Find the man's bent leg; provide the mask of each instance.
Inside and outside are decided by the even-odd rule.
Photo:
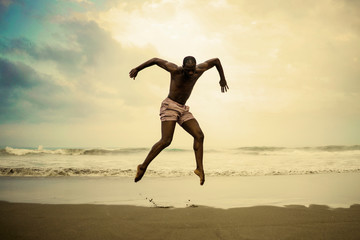
[[[161,129],[162,133],[162,137],[161,138],[158,142],[154,144],[143,163],[137,166],[137,173],[135,178],[135,182],[140,181],[143,176],[148,166],[155,157],[165,148],[170,145],[170,144],[172,140],[176,124],[176,121],[162,121]]]
[[[195,153],[196,163],[197,166],[194,172],[195,174],[199,176],[200,180],[200,184],[203,185],[205,181],[205,177],[203,165],[203,147],[204,135],[196,119],[190,119],[182,124],[183,129],[187,131],[188,133],[194,137],[194,141],[193,148]]]

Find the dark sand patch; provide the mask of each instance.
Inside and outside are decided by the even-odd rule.
[[[50,239],[54,240],[61,239],[84,239],[88,240],[95,239],[164,239],[168,240],[177,239],[262,239],[348,239],[360,239],[360,205],[353,205],[349,208],[342,208],[332,209],[325,206],[313,205],[309,207],[299,206],[280,207],[262,206],[244,208],[222,209],[205,207],[173,208],[168,209],[151,207],[121,206],[113,205],[72,205],[28,204],[0,202],[0,239]]]

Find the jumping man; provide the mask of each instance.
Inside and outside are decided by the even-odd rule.
[[[160,140],[156,143],[155,143],[142,164],[138,165],[135,180],[135,182],[141,180],[148,166],[155,157],[164,149],[169,146],[172,140],[176,122],[187,132],[194,137],[193,149],[194,149],[196,161],[196,168],[193,172],[200,177],[200,185],[203,185],[205,181],[205,177],[203,165],[203,147],[204,135],[197,121],[189,111],[189,107],[185,105],[186,102],[190,96],[195,84],[201,75],[206,71],[215,66],[220,76],[220,81],[221,91],[225,92],[229,89],[226,81],[221,63],[218,58],[211,59],[200,64],[196,65],[196,59],[191,56],[183,58],[183,65],[180,67],[175,64],[159,58],[153,58],[147,61],[130,71],[129,76],[135,80],[138,72],[153,65],[157,65],[167,71],[171,74],[170,88],[168,96],[162,103],[160,108],[161,130],[162,135]]]

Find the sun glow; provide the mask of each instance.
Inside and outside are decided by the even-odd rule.
[[[188,55],[206,55],[209,49],[217,49],[222,42],[221,35],[213,33],[210,37],[193,13],[189,10],[185,9],[181,1],[169,4],[169,1],[163,1],[158,3],[149,3],[145,2],[142,6],[131,11],[127,10],[127,5],[122,4],[102,14],[98,20],[99,25],[109,30],[115,39],[125,46],[135,46],[139,47],[154,46],[162,57],[173,59],[177,59],[181,56]]]

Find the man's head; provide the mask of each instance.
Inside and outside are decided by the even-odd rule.
[[[188,56],[183,59],[183,69],[186,75],[190,75],[190,76],[194,74],[195,73],[196,63],[196,59],[192,56]]]

